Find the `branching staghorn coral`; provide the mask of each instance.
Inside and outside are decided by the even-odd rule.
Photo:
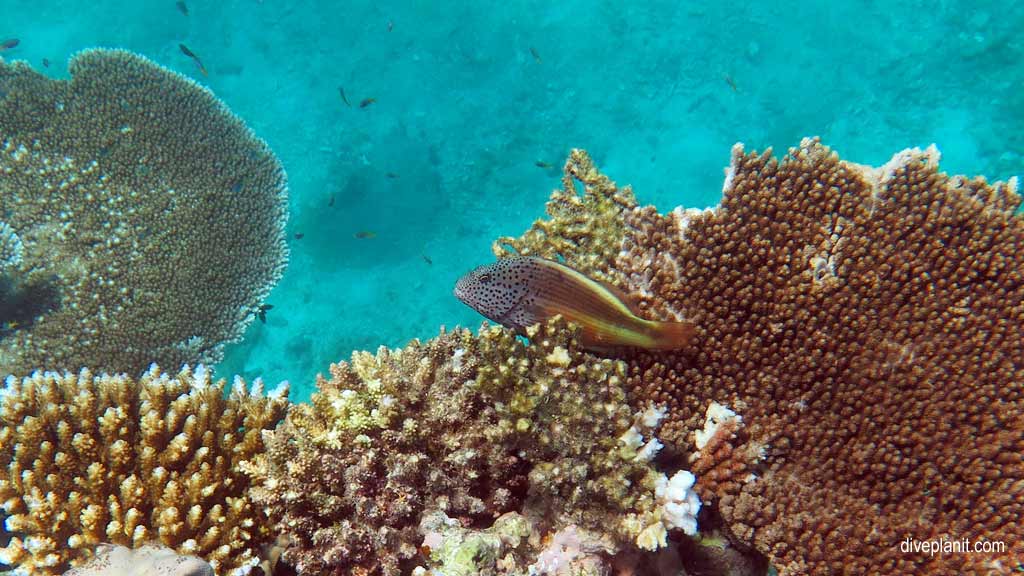
[[[6,529],[16,536],[0,552],[2,561],[30,574],[58,574],[87,559],[96,545],[106,543],[138,547],[156,540],[184,554],[196,555],[211,563],[223,575],[253,561],[253,552],[270,539],[267,515],[249,499],[249,478],[239,470],[241,462],[264,450],[261,432],[278,424],[288,405],[282,396],[264,397],[259,382],[250,389],[238,378],[226,397],[224,380],[214,384],[202,366],[170,376],[153,367],[137,380],[122,376],[96,376],[85,370],[77,374],[41,372],[22,379],[7,378],[0,400],[0,501],[7,516]]]
[[[555,531],[572,524],[608,535],[613,546],[630,546],[641,536],[657,539],[663,532],[663,511],[655,493],[660,479],[647,454],[619,438],[633,425],[633,412],[624,401],[624,364],[580,352],[573,332],[555,322],[536,328],[533,346],[526,346],[505,329],[490,327],[476,337],[466,330],[445,333],[427,342],[412,341],[406,348],[354,354],[351,361],[332,365],[329,379],[320,379],[310,405],[296,405],[282,426],[266,434],[267,452],[246,466],[256,479],[252,497],[282,519],[280,526],[294,541],[283,557],[302,574],[401,574],[416,566],[424,537],[419,528],[425,515],[439,511],[469,527],[487,528],[503,511],[521,511],[543,531]]]
[[[576,150],[567,165],[565,187],[547,206],[551,220],[538,222],[522,239],[504,239],[494,246],[498,256],[517,252],[563,258],[584,272],[610,280],[630,293],[653,319],[682,313],[701,327],[692,350],[629,356],[627,376],[635,403],[666,402],[670,412],[662,435],[675,449],[690,454],[703,500],[712,500],[737,538],[760,549],[783,574],[863,573],[966,574],[1008,573],[1024,563],[1024,312],[1024,228],[1015,181],[993,184],[938,172],[936,150],[907,150],[879,169],[844,162],[816,140],[807,140],[780,160],[734,148],[720,207],[705,211],[677,209],[667,214],[636,204],[628,190],[619,190],[606,179],[577,177],[591,162]],[[963,539],[1004,543],[992,552],[932,555],[900,551],[901,543]],[[571,246],[591,247],[597,238],[611,243],[600,252],[614,257],[571,252]],[[610,240],[608,206],[617,206],[621,235]],[[581,179],[587,188],[581,201],[569,177]]]
[[[283,233],[286,216],[286,184],[281,166],[266,145],[205,88],[140,56],[117,50],[90,50],[77,54],[70,62],[71,80],[51,80],[30,69],[24,62],[0,63],[0,215],[22,244],[23,261],[10,281],[21,295],[23,313],[13,329],[0,333],[0,375],[27,373],[41,366],[74,371],[86,365],[98,370],[139,374],[152,362],[170,366],[219,361],[224,344],[238,339],[281,274],[288,257]]]

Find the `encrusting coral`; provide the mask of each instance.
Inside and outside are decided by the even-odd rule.
[[[131,549],[121,546],[102,545],[98,548],[96,557],[87,564],[70,570],[63,576],[214,576],[214,571],[209,564],[195,557],[179,555],[167,548],[149,545]]]
[[[657,491],[664,478],[649,461],[660,445],[650,438],[638,445],[623,438],[637,419],[650,421],[642,429],[650,436],[659,418],[637,417],[624,400],[625,364],[580,352],[575,334],[557,321],[532,328],[533,345],[526,346],[507,330],[488,326],[477,336],[466,330],[445,333],[427,342],[414,341],[402,349],[355,353],[350,361],[331,366],[330,379],[320,379],[311,404],[295,406],[283,425],[266,434],[267,451],[245,467],[254,475],[253,499],[282,519],[279,525],[294,541],[283,557],[302,574],[401,574],[423,562],[421,521],[438,511],[468,527],[487,528],[502,512],[519,511],[543,532],[553,532],[572,524],[607,535],[611,547],[633,547],[638,539],[656,548],[670,520]]]
[[[23,246],[21,265],[4,280],[13,287],[0,293],[0,321],[13,328],[0,333],[0,375],[25,374],[41,366],[57,370],[91,369],[139,374],[153,361],[165,366],[218,362],[224,345],[239,338],[285,267],[286,180],[280,165],[266,145],[205,88],[142,57],[120,50],[87,50],[71,58],[69,80],[50,80],[21,62],[0,62],[0,214]],[[19,306],[3,306],[7,299],[19,299]]]
[[[675,451],[690,454],[702,499],[711,500],[736,537],[765,553],[782,574],[992,574],[1018,570],[1024,561],[1024,332],[1024,218],[1014,212],[1022,203],[1014,181],[994,184],[940,173],[936,149],[905,151],[877,170],[843,161],[816,140],[806,140],[780,160],[734,148],[720,207],[703,211],[677,209],[667,214],[637,204],[631,193],[599,175],[585,152],[574,151],[566,166],[565,188],[552,195],[548,215],[521,239],[503,238],[495,244],[495,253],[561,257],[585,273],[610,281],[631,294],[651,319],[670,317],[672,312],[694,319],[700,328],[692,349],[658,354],[636,352],[628,358],[627,379],[636,403],[666,403],[669,412],[662,436]],[[930,554],[913,551],[914,543],[964,540],[973,545],[996,544],[986,552]],[[578,197],[573,180],[583,181],[586,192]]]
[[[0,549],[0,559],[25,574],[58,574],[88,559],[95,545],[109,543],[137,547],[154,541],[209,561],[221,576],[254,562],[253,551],[271,539],[268,516],[249,498],[249,477],[240,471],[240,463],[264,451],[261,431],[274,427],[284,416],[288,402],[279,393],[263,396],[260,382],[249,388],[238,378],[226,397],[224,380],[214,383],[203,366],[168,376],[153,367],[137,380],[122,376],[96,376],[84,370],[77,374],[47,372],[20,379],[8,377],[0,398],[0,503],[7,515],[6,529],[14,535],[7,547]]]

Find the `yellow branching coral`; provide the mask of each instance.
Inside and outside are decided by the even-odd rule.
[[[35,574],[58,574],[88,558],[96,544],[108,543],[132,546],[158,541],[182,553],[203,557],[222,575],[253,560],[253,552],[269,538],[266,515],[248,498],[249,478],[239,471],[239,464],[264,450],[261,431],[274,427],[283,417],[288,401],[280,394],[263,397],[260,382],[249,388],[238,378],[227,396],[224,381],[212,383],[206,368],[185,369],[172,377],[153,367],[138,380],[122,376],[96,376],[85,369],[77,374],[48,372],[6,381],[0,404],[0,502],[8,516],[5,528],[15,536],[0,553],[4,562]]]
[[[574,334],[561,321],[536,327],[531,347],[525,345],[506,329],[487,327],[477,337],[467,330],[445,333],[427,342],[414,341],[402,349],[354,354],[351,361],[332,365],[329,379],[320,378],[311,405],[296,405],[281,428],[267,434],[267,452],[245,466],[256,479],[254,499],[282,518],[280,524],[295,543],[283,555],[302,574],[401,574],[414,568],[423,536],[419,529],[424,515],[437,510],[470,526],[485,527],[504,511],[519,510],[546,532],[574,524],[603,532],[621,546],[632,546],[642,531],[662,520],[656,493],[660,479],[647,454],[620,439],[635,421],[633,411],[624,401],[625,364],[595,357],[580,351]]]
[[[499,257],[516,255],[545,257],[554,260],[562,259],[580,271],[586,271],[603,280],[615,281],[616,277],[611,271],[626,229],[621,213],[636,206],[636,200],[629,186],[620,189],[608,178],[599,172],[588,155],[583,150],[573,149],[565,165],[561,189],[553,191],[547,206],[548,219],[538,219],[521,238],[503,237],[494,242],[493,251]],[[577,181],[583,186],[583,194],[577,193]]]
[[[622,234],[604,249],[618,254],[612,262],[565,254],[586,272],[614,279],[644,307],[693,317],[700,328],[692,350],[628,356],[627,380],[635,401],[666,403],[668,410],[663,439],[691,455],[700,495],[713,502],[735,537],[763,552],[782,574],[995,574],[1017,569],[1024,560],[1024,352],[1024,228],[1016,179],[1001,184],[940,173],[937,149],[903,151],[879,169],[845,162],[815,139],[807,139],[780,159],[734,147],[720,207],[705,211],[677,209],[662,215],[653,208],[624,205],[618,213]],[[538,232],[563,229],[583,219],[571,198],[561,198],[549,209],[554,221],[539,224],[521,240],[522,249],[544,255],[564,247],[565,241]],[[590,229],[574,230],[573,242],[583,246],[607,235],[606,212],[592,213]],[[920,547],[965,541],[980,548],[970,553],[929,554]],[[618,190],[591,186],[610,206]]]
[[[288,257],[285,243],[286,187],[283,169],[266,145],[205,88],[142,57],[118,50],[87,50],[70,61],[70,81],[47,79],[22,62],[0,63],[0,215],[22,246],[19,268],[3,279],[6,290],[0,293],[0,320],[13,329],[0,332],[0,375],[26,373],[39,367],[73,371],[85,366],[112,372],[141,373],[152,362],[168,366],[217,362],[224,344],[238,339],[283,270]]]

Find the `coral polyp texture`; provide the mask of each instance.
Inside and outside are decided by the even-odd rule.
[[[426,553],[421,525],[429,515],[441,514],[464,527],[487,529],[502,512],[522,513],[541,535],[574,525],[606,536],[609,549],[632,548],[646,530],[657,541],[667,524],[657,492],[662,477],[649,461],[654,449],[641,450],[621,439],[637,418],[625,400],[625,364],[582,353],[574,333],[562,321],[534,327],[532,346],[526,346],[503,328],[487,327],[477,336],[466,330],[445,333],[427,342],[414,341],[404,348],[355,353],[350,361],[332,365],[329,379],[321,378],[310,405],[296,404],[281,428],[265,433],[268,451],[247,466],[257,482],[253,489],[254,500],[282,519],[279,525],[294,541],[283,557],[302,574],[405,574],[454,544],[429,540]]]
[[[0,548],[0,560],[27,574],[58,574],[88,559],[101,542],[137,548],[154,541],[209,562],[222,575],[252,563],[260,546],[271,540],[268,517],[248,497],[249,478],[240,471],[241,463],[264,450],[261,432],[276,425],[284,416],[288,402],[280,395],[263,396],[259,383],[249,388],[238,379],[227,396],[224,381],[213,383],[204,367],[168,375],[153,367],[137,380],[122,376],[44,372],[20,379],[7,377],[0,402],[0,501],[7,516],[5,527],[13,536],[6,548]]]
[[[637,204],[631,192],[600,176],[584,152],[574,151],[566,166],[566,185],[548,203],[549,220],[540,221],[522,238],[504,238],[495,244],[496,254],[526,253],[557,258],[624,288],[651,318],[664,318],[670,312],[694,319],[700,328],[692,349],[662,354],[630,354],[626,377],[636,401],[665,403],[669,411],[661,436],[673,450],[689,455],[702,499],[717,508],[735,537],[758,548],[784,574],[985,574],[1010,572],[1024,563],[1024,290],[1024,226],[1015,181],[995,183],[940,173],[936,149],[903,151],[879,169],[846,162],[816,140],[807,139],[780,160],[734,147],[720,207],[704,211],[677,209],[667,214]],[[923,541],[959,541],[991,546],[987,552],[931,554],[905,550]],[[583,195],[575,193],[574,179],[585,183]]]
[[[288,257],[283,233],[286,216],[286,183],[282,168],[267,146],[205,88],[140,56],[118,50],[88,50],[71,58],[69,80],[49,80],[22,62],[0,62],[0,213],[7,227],[0,230],[0,254],[7,255],[12,232],[22,245],[19,265],[0,268],[6,290],[0,291],[0,321],[8,327],[0,333],[0,374],[25,374],[38,367],[74,370],[82,368],[139,374],[153,361],[168,366],[219,361],[225,343],[237,340],[282,272]]]

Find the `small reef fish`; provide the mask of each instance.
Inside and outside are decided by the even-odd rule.
[[[185,16],[189,16],[189,11],[186,4],[183,0],[177,0],[176,5],[177,9]]]
[[[724,74],[724,79],[733,91],[734,92],[738,92],[737,86],[733,78],[728,74]]]
[[[391,21],[389,20],[387,24],[387,30],[389,33],[393,31],[394,25],[393,21]]]
[[[529,50],[532,56],[537,63],[542,63],[542,60],[539,54],[535,48],[531,46]]]
[[[342,100],[347,107],[351,107],[351,105],[348,99],[344,90],[343,86],[339,86],[338,88],[339,94]]]
[[[534,162],[535,166],[545,169],[550,169],[554,168],[554,165],[548,162],[542,160],[538,160]]]
[[[179,44],[179,48],[184,55],[192,59],[198,68],[200,72],[204,77],[208,76],[207,70],[197,55],[191,51],[188,47],[183,44]]]
[[[329,198],[329,200],[327,206],[329,207],[333,207],[335,204],[335,196],[332,194]]]
[[[6,51],[14,48],[20,44],[20,40],[15,38],[7,39],[0,43],[0,52]]]
[[[302,240],[300,239],[304,238],[304,233],[300,232],[298,232],[294,234],[294,238],[297,240]]]
[[[424,254],[421,256],[424,262],[429,265],[432,265],[433,263],[432,259],[428,256]]]
[[[260,304],[257,309],[257,315],[261,323],[264,324],[266,323],[266,312],[274,308],[274,306],[269,304]]]
[[[453,294],[461,301],[488,318],[525,335],[527,327],[558,315],[580,326],[580,344],[585,348],[602,351],[623,347],[632,347],[653,350],[673,350],[686,347],[695,333],[695,325],[689,321],[675,322],[652,321],[640,317],[631,305],[629,299],[620,289],[593,279],[568,266],[553,261],[535,257],[510,257],[476,269],[457,280]]]
[[[376,98],[369,97],[371,98],[366,98],[361,101],[359,105],[360,108],[365,108],[376,102]]]
[[[50,66],[50,62],[47,58],[43,58],[42,60],[42,64],[43,66],[48,68]]]
[[[377,234],[371,231],[359,231],[354,234],[354,238],[361,239],[371,239],[376,238]]]

